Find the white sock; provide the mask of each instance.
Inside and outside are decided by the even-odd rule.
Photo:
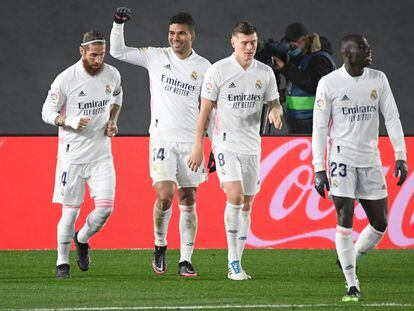
[[[114,199],[95,199],[95,208],[88,216],[84,225],[78,233],[78,241],[81,243],[88,243],[90,238],[102,228],[105,224],[107,220],[112,213],[114,204]]]
[[[226,233],[228,246],[228,259],[229,263],[236,260],[239,261],[240,259],[237,248],[237,237],[239,229],[240,219],[240,212],[244,204],[238,205],[234,205],[228,202],[227,201],[224,216]]]
[[[75,223],[79,215],[80,210],[80,206],[70,206],[62,205],[62,215],[59,221],[57,228],[57,243],[58,241],[57,250],[57,261],[56,265],[69,264],[69,255],[75,230]]]
[[[352,286],[357,286],[355,268],[356,263],[356,259],[353,240],[352,237],[352,228],[347,228],[337,225],[336,230],[335,241],[337,253],[341,264],[344,275],[348,285],[348,288]]]
[[[356,258],[357,260],[362,256],[375,247],[381,240],[385,233],[377,230],[373,228],[369,223],[363,230],[360,234],[354,246],[356,254]]]
[[[240,262],[242,257],[246,242],[248,233],[250,229],[251,219],[251,211],[246,211],[242,210],[240,219],[239,230],[237,238],[237,250],[240,257]]]
[[[180,262],[185,261],[191,262],[191,258],[193,253],[194,248],[194,244],[197,230],[197,221],[196,206],[194,205],[191,206],[179,205],[180,213],[179,229],[180,231]]]
[[[172,212],[172,208],[170,205],[169,209],[168,209],[164,211],[157,207],[157,203],[155,203],[154,208],[153,215],[154,227],[155,245],[158,246],[166,246],[167,244],[166,236],[167,236],[169,222],[170,222]]]

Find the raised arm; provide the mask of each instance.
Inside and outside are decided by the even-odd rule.
[[[131,19],[131,10],[125,7],[120,7],[122,8],[117,8],[116,12],[114,16],[114,21],[110,36],[110,55],[115,58],[119,60],[127,62],[133,64],[142,66],[147,67],[148,62],[149,58],[147,48],[139,48],[129,47],[125,45],[124,34],[124,23]]]

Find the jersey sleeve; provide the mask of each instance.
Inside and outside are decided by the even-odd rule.
[[[402,127],[397,106],[388,81],[386,76],[383,72],[381,76],[382,83],[382,87],[381,91],[379,95],[379,104],[380,110],[383,116],[385,121],[385,125],[393,147],[395,154],[395,160],[406,160],[406,146]]]
[[[43,105],[42,112],[42,118],[44,122],[55,126],[55,120],[57,116],[59,116],[63,105],[66,103],[66,93],[63,76],[59,75],[52,84],[49,91],[46,99]]]
[[[268,79],[269,83],[264,95],[264,101],[266,102],[275,100],[279,98],[279,94],[275,76],[273,72],[274,71],[269,68],[268,69],[268,74],[269,78]]]
[[[210,66],[205,75],[201,92],[201,97],[207,99],[211,101],[216,101],[218,97],[219,93],[220,81],[220,76],[219,71],[214,67],[216,66]]]
[[[317,88],[314,107],[313,114],[312,148],[313,160],[312,164],[313,164],[315,172],[326,170],[325,165],[325,152],[329,127],[329,123],[331,118],[332,103],[329,97],[328,89],[326,83],[326,81],[323,77],[319,82]]]
[[[122,61],[148,68],[151,59],[150,52],[150,48],[141,48],[129,47],[125,45],[124,36],[124,24],[118,24],[114,22],[113,25],[110,36],[110,54],[115,58]]]
[[[117,105],[122,106],[123,98],[123,92],[121,84],[121,78],[120,74],[118,70],[114,69],[115,81],[116,85],[114,90],[112,94],[111,103]]]

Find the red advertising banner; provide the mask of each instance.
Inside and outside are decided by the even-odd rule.
[[[253,204],[251,230],[246,245],[251,248],[334,248],[336,216],[332,201],[320,198],[313,187],[311,141],[310,137],[265,137],[262,142],[261,189]],[[60,215],[60,205],[51,203],[54,184],[54,174],[56,162],[57,137],[0,137],[0,205],[1,209],[0,224],[0,249],[52,249],[56,247],[56,228]],[[90,240],[93,248],[153,248],[152,212],[155,196],[148,169],[148,137],[116,137],[112,143],[117,179],[117,183],[114,213],[102,231]],[[393,150],[388,138],[380,137],[380,147],[384,172],[386,176],[389,194],[389,224],[387,232],[380,244],[380,248],[414,248],[414,175],[411,171],[403,187],[396,187],[397,180],[394,176],[394,159]],[[209,174],[209,180],[200,186],[198,193],[197,208],[199,224],[196,248],[226,248],[226,242],[223,217],[225,198],[215,174]],[[179,211],[175,200],[167,239],[170,248],[179,248],[179,234],[178,229]],[[368,222],[362,207],[358,204],[355,209],[354,234],[355,239]],[[93,209],[93,202],[87,193],[76,227],[80,228],[89,212]],[[406,137],[409,170],[414,167],[413,150],[414,137]]]

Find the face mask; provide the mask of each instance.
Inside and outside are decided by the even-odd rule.
[[[295,57],[299,56],[302,52],[302,49],[298,47],[299,48],[293,49],[295,50],[290,50],[288,53],[289,56],[294,58]]]

